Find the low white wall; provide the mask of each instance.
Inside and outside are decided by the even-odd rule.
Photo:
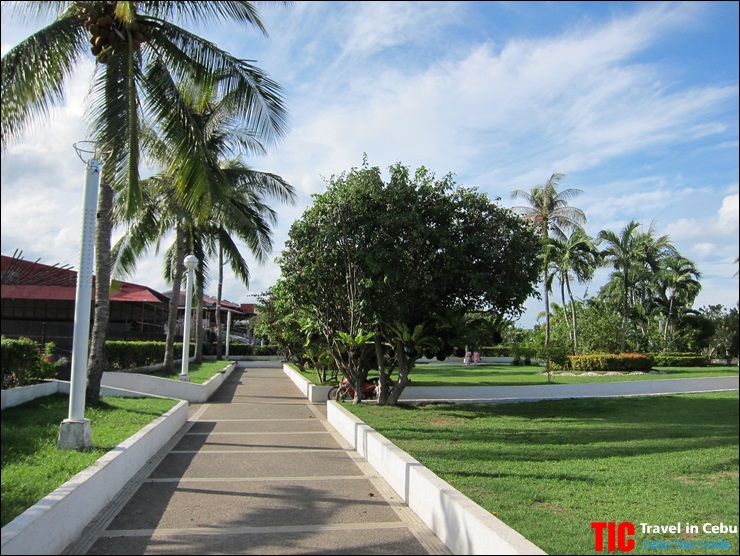
[[[32,385],[2,390],[2,409],[13,407],[27,402],[37,398],[58,393],[69,394],[70,388],[70,381],[63,381],[53,380],[48,382]],[[125,397],[139,398],[152,396],[150,394],[116,388],[101,386],[100,392],[102,396]]]
[[[4,409],[22,404],[37,398],[54,394],[59,392],[59,382],[55,380],[38,384],[0,390],[1,397],[0,404],[0,409]]]
[[[85,469],[2,528],[2,555],[11,554],[47,555],[58,554],[81,533],[84,528],[113,498],[120,490],[171,438],[187,421],[188,403],[183,401],[100,458],[91,466]]]
[[[487,555],[494,554],[546,554],[541,549],[430,471],[409,455],[334,401],[329,401],[327,405],[327,418],[332,425],[375,469],[389,484],[405,502],[447,546],[455,554]]]
[[[332,387],[331,385],[327,386],[315,385],[305,378],[286,363],[282,363],[282,367],[284,372],[310,401],[314,403],[322,403],[326,402],[328,398],[328,394]]]
[[[204,384],[195,384],[171,378],[164,378],[129,372],[105,372],[102,377],[101,384],[110,387],[136,391],[159,396],[185,400],[194,403],[203,403],[211,396],[231,373],[237,364],[233,361],[224,371],[215,375]]]

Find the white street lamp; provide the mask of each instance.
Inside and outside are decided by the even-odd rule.
[[[106,153],[102,153],[94,142],[81,141],[73,144],[77,154],[86,165],[86,171],[83,192],[82,227],[75,304],[68,418],[61,422],[57,443],[58,449],[71,450],[86,450],[92,448],[92,437],[90,421],[84,418],[88,355],[88,349],[92,295],[92,282],[94,262],[94,235],[96,223],[97,201],[102,159]]]
[[[228,311],[227,316],[227,325],[226,336],[225,357],[228,358],[229,356],[230,333],[231,327],[231,319],[232,315],[231,311]]]
[[[190,336],[191,314],[192,293],[193,289],[194,270],[198,263],[198,259],[193,255],[187,255],[184,260],[184,264],[187,270],[186,293],[183,338],[183,352],[181,368],[181,373],[179,376],[179,381],[190,381],[188,372],[189,360]]]

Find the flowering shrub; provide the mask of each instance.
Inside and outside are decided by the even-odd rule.
[[[654,361],[653,357],[649,355],[637,353],[623,353],[619,354],[593,354],[574,356],[569,356],[570,364],[573,371],[583,372],[592,371],[648,371],[653,367]]]
[[[63,359],[56,359],[53,354],[55,344],[51,342],[45,344],[43,348],[39,348],[36,342],[30,338],[10,339],[3,336],[0,351],[0,355],[2,370],[2,389],[34,384],[56,376],[57,368],[63,363]]]

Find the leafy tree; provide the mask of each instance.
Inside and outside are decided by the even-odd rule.
[[[485,310],[504,315],[519,315],[523,301],[534,291],[533,285],[540,268],[540,242],[527,223],[475,190],[457,185],[449,174],[440,180],[422,166],[413,175],[400,163],[390,167],[390,180],[384,182],[377,167],[368,167],[366,160],[361,168],[330,178],[326,193],[315,196],[314,203],[291,228],[285,250],[279,260],[286,288],[295,303],[311,312],[327,344],[328,351],[358,393],[371,365],[378,365],[382,384],[387,356],[398,369],[398,377],[387,403],[396,403],[417,358],[434,341],[438,347],[442,326],[434,321],[450,309],[461,311]]]
[[[728,365],[732,358],[737,358],[739,354],[740,338],[740,305],[730,309],[726,309],[721,305],[710,305],[699,309],[700,313],[711,321],[714,326],[714,332],[709,340],[707,348],[707,354],[710,359],[720,359],[724,358],[728,359]]]

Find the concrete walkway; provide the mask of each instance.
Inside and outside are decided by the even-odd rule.
[[[618,382],[571,384],[549,384],[525,386],[474,386],[420,387],[408,386],[401,395],[400,401],[417,403],[427,401],[448,401],[456,403],[503,403],[582,398],[636,396],[725,391],[739,390],[739,377],[709,377],[702,378],[626,381]]]
[[[207,404],[191,404],[189,421],[170,443],[132,480],[75,542],[66,549],[64,554],[449,554],[448,550],[356,452],[352,450],[325,420],[326,408],[307,401],[280,368],[237,368]]]

